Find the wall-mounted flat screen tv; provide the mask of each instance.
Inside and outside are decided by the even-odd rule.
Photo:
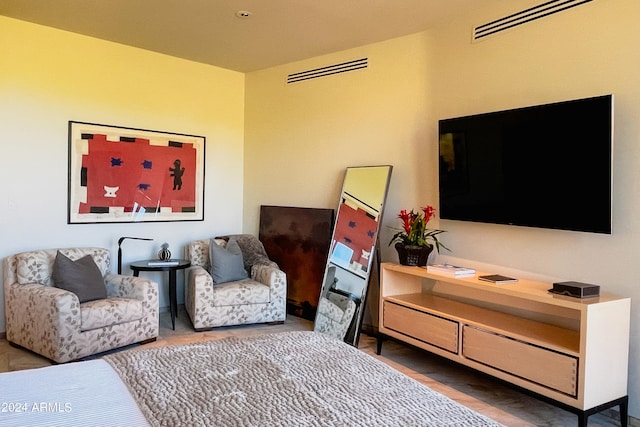
[[[439,120],[439,143],[440,171],[439,175],[440,217],[446,219],[610,234],[612,227],[612,156],[613,134],[613,95],[595,97],[449,119]]]

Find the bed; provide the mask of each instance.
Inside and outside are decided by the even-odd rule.
[[[267,334],[248,338],[227,338],[190,344],[128,350],[106,356],[101,359],[0,374],[0,426],[99,426],[103,425],[150,426],[427,426],[501,426],[488,418],[475,412],[432,390],[357,349],[325,335],[309,331],[298,331]]]

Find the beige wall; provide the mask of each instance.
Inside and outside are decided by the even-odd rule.
[[[241,231],[243,142],[244,138],[244,74],[238,73],[10,19],[0,17],[0,146],[3,150],[3,165],[0,169],[0,257],[30,249],[75,246],[103,246],[112,249],[112,266],[115,272],[117,239],[127,235],[153,238],[154,242],[127,241],[123,245],[124,263],[155,255],[163,242],[168,242],[175,255],[180,257],[185,241],[217,234]],[[67,225],[67,127],[70,120],[206,136],[205,222],[191,222],[130,224]],[[160,274],[148,274],[162,285],[160,306],[168,306],[167,279]],[[4,301],[0,306],[0,331],[4,331]]]
[[[637,75],[640,68],[640,52],[635,41],[640,40],[640,3],[636,0],[601,0],[531,23],[479,43],[469,42],[472,27],[515,12],[531,2],[504,2],[500,7],[448,22],[431,31],[248,74],[247,79],[244,228],[248,231],[256,231],[260,204],[270,204],[328,208],[336,208],[343,173],[345,166],[388,163],[394,166],[382,234],[383,260],[397,260],[396,255],[386,247],[390,234],[387,225],[396,225],[396,213],[403,208],[417,208],[427,203],[437,205],[437,119],[611,93],[615,96],[615,125],[613,235],[606,235],[447,221],[432,224],[449,231],[442,238],[453,251],[448,259],[485,269],[547,279],[576,280],[599,284],[606,290],[633,298],[630,373],[631,415],[640,416],[640,356],[637,302],[640,298],[636,254],[640,253],[639,197],[640,165],[640,86]],[[285,84],[287,74],[368,56],[369,69],[289,85]]]

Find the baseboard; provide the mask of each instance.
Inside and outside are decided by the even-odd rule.
[[[618,408],[609,408],[599,413],[610,418],[616,423],[620,422],[620,414]],[[640,419],[636,418],[632,416],[628,416],[628,427],[640,427]]]
[[[632,416],[628,416],[628,427],[640,427],[640,419]]]
[[[5,340],[6,340],[6,332],[0,332],[0,339]]]

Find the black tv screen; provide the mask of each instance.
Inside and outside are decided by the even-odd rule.
[[[613,95],[595,97],[449,119],[439,120],[439,141],[440,169],[439,178],[440,218],[447,219],[611,234],[612,175]]]

